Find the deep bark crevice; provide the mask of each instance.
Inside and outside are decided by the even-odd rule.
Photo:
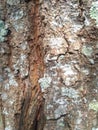
[[[44,111],[44,103],[43,96],[42,96],[40,87],[38,81],[41,76],[43,76],[44,70],[43,54],[42,45],[40,42],[42,42],[42,39],[39,39],[40,32],[40,28],[39,26],[40,22],[39,9],[39,0],[38,0],[31,3],[29,3],[28,8],[29,9],[28,13],[30,25],[30,30],[29,30],[31,34],[30,35],[29,41],[30,47],[30,53],[29,57],[30,71],[29,81],[31,82],[32,86],[29,86],[32,88],[28,88],[28,89],[23,100],[23,102],[20,117],[20,121],[19,129],[17,130],[25,130],[23,129],[30,130],[42,130],[44,125],[45,118]],[[28,114],[30,109],[31,109],[31,114],[29,118],[29,114]],[[29,4],[33,4],[35,6],[31,8],[31,5]],[[32,118],[30,119],[30,118],[32,114]],[[29,121],[27,120],[31,120],[31,123],[30,121]],[[34,109],[35,111],[32,110]]]

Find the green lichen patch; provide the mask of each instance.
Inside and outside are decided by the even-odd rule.
[[[93,2],[91,7],[90,10],[90,16],[91,18],[96,20],[96,24],[98,27],[98,1],[94,2]]]
[[[0,31],[0,35],[5,36],[8,34],[8,30],[4,28],[3,27]]]
[[[0,37],[0,42],[4,42],[5,40],[5,38],[1,36]]]
[[[88,57],[91,57],[93,52],[93,48],[90,46],[83,46],[82,49],[82,54],[83,54]]]
[[[3,28],[5,27],[3,26],[5,26],[3,21],[1,19],[0,21],[0,29]]]
[[[16,5],[20,4],[20,0],[7,0],[7,4],[12,5],[10,6],[15,5]]]
[[[0,20],[0,42],[4,42],[5,40],[6,35],[8,34],[8,30],[5,25],[4,21]]]
[[[92,101],[89,105],[89,109],[91,109],[97,112],[98,112],[98,102],[96,101]]]
[[[73,99],[77,99],[79,96],[79,92],[76,90],[72,88],[67,88],[63,87],[62,86],[61,91],[62,96],[66,96]]]

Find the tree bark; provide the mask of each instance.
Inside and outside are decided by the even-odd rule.
[[[40,27],[39,6],[39,0],[35,1],[26,1],[16,0],[18,1],[12,0],[7,0],[5,1],[1,0],[0,3],[0,16],[1,24],[5,24],[0,26],[2,30],[0,38],[1,38],[0,47],[1,54],[0,57],[0,79],[1,83],[0,85],[1,99],[0,120],[0,124],[1,130],[38,130],[39,124],[40,123],[38,122],[43,122],[44,118],[43,108],[44,106],[44,102],[41,91],[38,81],[39,78],[43,76],[44,69],[43,58],[43,52],[42,39],[38,36],[40,36],[39,26]],[[42,123],[41,123],[40,128],[40,130],[43,128]],[[6,35],[2,34],[4,30],[5,32],[6,30]]]
[[[89,12],[90,12],[91,2],[92,4],[93,0],[85,1],[87,0],[58,0],[60,1],[55,0],[47,1],[43,1],[41,5],[41,9],[40,14],[44,18],[42,24],[44,32],[44,36],[43,41],[45,52],[44,58],[45,64],[45,68],[44,77],[40,79],[40,83],[42,90],[44,94],[45,102],[45,108],[46,122],[44,130],[98,130],[98,120],[97,116],[98,112],[98,95],[97,97],[98,86],[97,82],[98,78],[97,73],[98,69],[98,59],[97,54],[98,46],[97,48],[98,42],[98,28],[95,24],[93,20],[91,20]]]
[[[95,21],[90,18],[89,11],[93,0],[85,1],[87,0],[0,0],[0,130],[98,130],[98,72],[98,28],[95,24]]]

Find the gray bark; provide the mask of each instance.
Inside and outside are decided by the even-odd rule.
[[[89,14],[92,0],[86,1],[88,0],[62,0],[56,1],[58,0],[46,1],[44,0],[41,5],[41,15],[44,18],[42,24],[44,32],[43,45],[44,43],[45,52],[44,59],[46,68],[45,69],[44,77],[40,79],[40,83],[42,90],[44,94],[45,102],[45,113],[47,121],[45,126],[43,130],[97,130],[98,128],[98,81],[97,83],[98,77],[98,29],[95,24],[94,20],[91,19]]]

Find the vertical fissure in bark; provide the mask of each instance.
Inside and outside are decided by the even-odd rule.
[[[39,38],[40,32],[40,24],[39,7],[39,0],[32,2],[33,5],[32,8],[30,4],[28,4],[28,9],[29,9],[28,13],[28,18],[30,25],[30,30],[29,30],[31,34],[30,33],[29,44],[30,48],[29,61],[30,66],[29,75],[29,79],[30,85],[27,91],[23,100],[21,111],[19,125],[19,129],[17,130],[25,130],[23,129],[30,130],[42,130],[44,125],[45,118],[43,110],[44,110],[44,102],[40,87],[38,82],[39,78],[43,76],[44,70],[43,54],[42,39]],[[31,114],[30,112],[31,110]]]

